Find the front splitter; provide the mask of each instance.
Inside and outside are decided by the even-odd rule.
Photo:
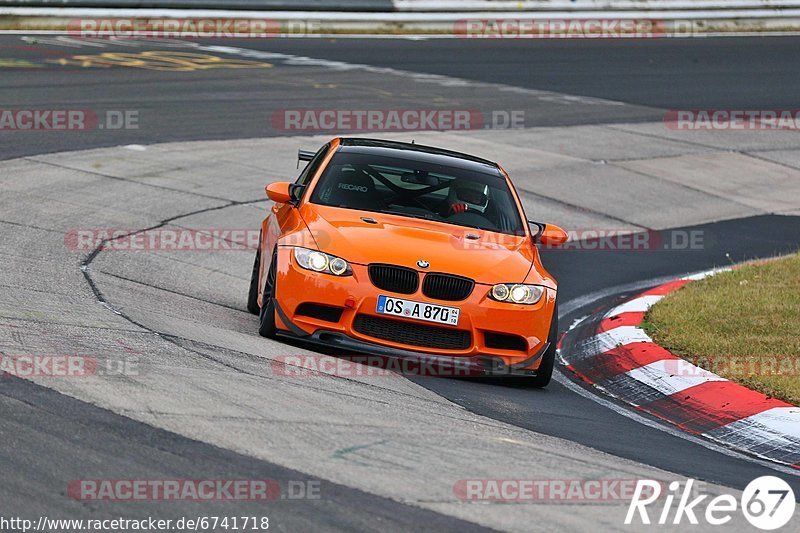
[[[327,330],[319,330],[309,335],[299,335],[290,331],[278,330],[277,334],[282,337],[292,339],[334,351],[332,355],[350,360],[354,362],[395,370],[405,375],[466,378],[464,377],[536,377],[536,371],[524,368],[536,362],[546,351],[551,344],[546,343],[532,356],[521,362],[513,365],[507,365],[499,358],[485,355],[465,356],[445,356],[416,351],[396,349],[360,340],[338,332]]]

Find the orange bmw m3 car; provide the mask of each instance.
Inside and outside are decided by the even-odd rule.
[[[557,335],[557,283],[541,264],[537,244],[556,246],[565,242],[568,235],[558,226],[527,221],[523,207],[507,173],[499,164],[466,154],[414,144],[369,139],[335,138],[314,153],[300,150],[298,159],[308,162],[295,183],[281,182],[266,186],[267,196],[276,203],[262,223],[260,243],[253,267],[248,302],[249,311],[260,316],[259,334],[266,337],[289,337],[351,353],[363,353],[395,358],[419,358],[468,366],[482,375],[525,375],[535,387],[548,385],[553,370]]]

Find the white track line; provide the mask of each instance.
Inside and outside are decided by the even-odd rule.
[[[599,395],[591,389],[586,388],[572,380],[563,366],[557,366],[557,370],[554,374],[553,379],[571,391],[609,409],[618,414],[650,428],[658,430],[718,453],[765,467],[787,475],[800,476],[800,470],[766,460],[757,458],[720,445],[712,441],[692,435],[674,427],[639,414],[626,405],[621,405]],[[675,280],[675,276],[667,276],[644,281],[607,288],[569,301],[560,307],[559,319],[574,311],[589,305],[599,300],[616,294],[638,290]],[[685,279],[689,276],[698,276],[713,270],[709,270],[686,275],[680,279]],[[574,328],[584,320],[573,324]],[[561,358],[562,365],[565,361]]]
[[[685,372],[676,373],[677,365],[671,360],[661,360],[627,371],[627,375],[666,396],[672,395],[692,387],[713,381],[728,381],[728,380],[701,368],[689,363],[681,366]]]
[[[622,406],[598,395],[586,389],[573,381],[563,373],[563,369],[559,368],[559,372],[554,373],[553,379],[573,392],[611,410],[617,414],[650,428],[669,434],[723,455],[738,459],[769,468],[781,473],[796,476],[800,475],[800,472],[796,469],[769,461],[750,456],[717,444],[715,442],[700,438],[673,427],[665,425],[660,422],[641,415],[630,409],[626,406]]]
[[[662,423],[639,414],[626,406],[622,406],[598,395],[586,389],[573,381],[563,373],[563,369],[559,367],[559,372],[554,373],[553,378],[572,392],[601,405],[620,415],[650,428],[655,429],[727,456],[763,466],[785,474],[796,476],[800,475],[800,471],[790,467],[753,457],[717,444],[712,441],[697,437],[671,426],[667,426]]]
[[[756,423],[770,430],[776,434],[785,435],[800,439],[800,407],[776,407],[745,418],[740,421],[744,423]]]
[[[645,331],[636,326],[622,326],[599,333],[580,342],[582,344],[587,345],[592,347],[592,355],[595,356],[611,350],[620,346],[624,346],[635,343],[653,343],[652,339],[647,335]]]

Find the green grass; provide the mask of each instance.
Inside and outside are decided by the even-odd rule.
[[[800,406],[800,254],[765,263],[749,265],[702,280],[693,282],[667,296],[651,308],[646,315],[643,327],[655,342],[697,365],[751,388]]]

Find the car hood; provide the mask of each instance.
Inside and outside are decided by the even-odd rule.
[[[332,207],[306,204],[300,212],[321,251],[335,255],[357,264],[383,263],[403,266],[422,271],[449,273],[469,277],[480,283],[492,284],[501,282],[518,283],[525,280],[537,255],[537,251],[528,237],[509,235],[401,216]],[[426,261],[430,267],[423,269],[417,265],[417,261]],[[361,217],[373,219],[376,223],[365,222]]]

